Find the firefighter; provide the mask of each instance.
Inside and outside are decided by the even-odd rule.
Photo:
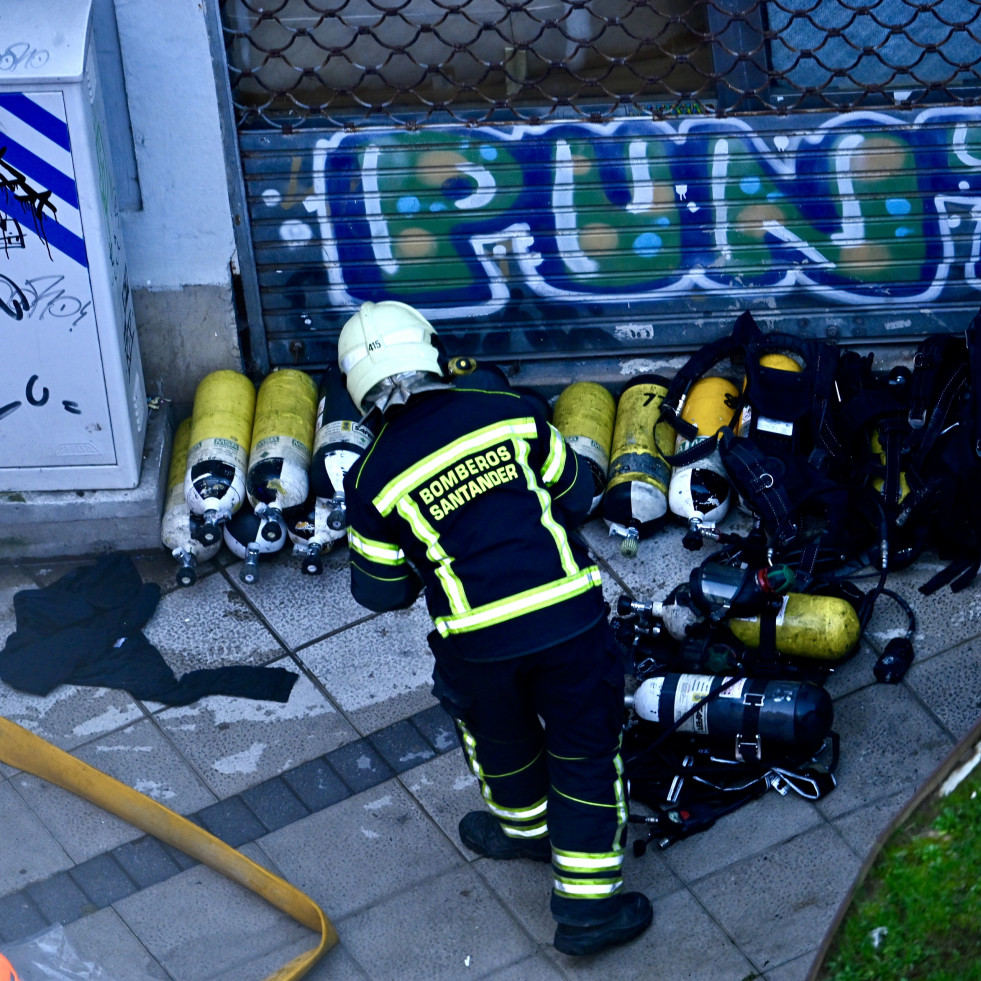
[[[623,720],[624,666],[609,627],[599,571],[571,530],[585,517],[593,494],[592,477],[548,420],[545,403],[493,383],[444,380],[434,328],[417,309],[395,301],[367,303],[344,325],[338,341],[338,362],[352,400],[361,412],[380,411],[384,423],[373,445],[345,476],[353,596],[359,603],[377,612],[410,607],[423,589],[434,628],[428,639],[435,657],[433,693],[455,721],[469,765],[478,778],[487,809],[466,814],[458,827],[465,847],[488,858],[551,861],[554,873],[550,908],[556,921],[555,948],[569,955],[591,954],[639,935],[652,922],[652,905],[643,893],[624,892],[621,875],[628,809],[619,751]]]

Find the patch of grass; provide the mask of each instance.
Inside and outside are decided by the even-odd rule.
[[[981,773],[977,767],[949,796],[932,796],[908,818],[885,845],[857,891],[836,935],[819,976],[820,981],[981,981]]]

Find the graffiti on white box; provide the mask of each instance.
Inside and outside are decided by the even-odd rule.
[[[105,421],[104,396],[93,387],[98,381],[98,341],[88,263],[65,106],[61,92],[2,92],[0,98],[0,334],[5,349],[5,366],[0,383],[0,420],[24,441],[25,451],[38,459],[62,445],[80,445],[87,440],[73,433],[67,441],[61,419],[80,416],[76,425],[88,434],[99,432]],[[89,436],[86,453],[99,452]]]

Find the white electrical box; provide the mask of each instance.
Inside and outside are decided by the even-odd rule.
[[[147,402],[110,159],[92,32],[91,0],[4,0],[0,6],[0,491],[90,490],[135,488],[139,483],[147,419]]]

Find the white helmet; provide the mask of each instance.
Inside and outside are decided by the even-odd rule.
[[[432,341],[435,330],[425,317],[414,308],[398,301],[383,301],[378,303],[366,302],[344,325],[338,338],[338,361],[340,370],[346,377],[347,389],[356,407],[360,410],[366,394],[380,382],[394,375],[417,371],[441,375],[437,350]]]

